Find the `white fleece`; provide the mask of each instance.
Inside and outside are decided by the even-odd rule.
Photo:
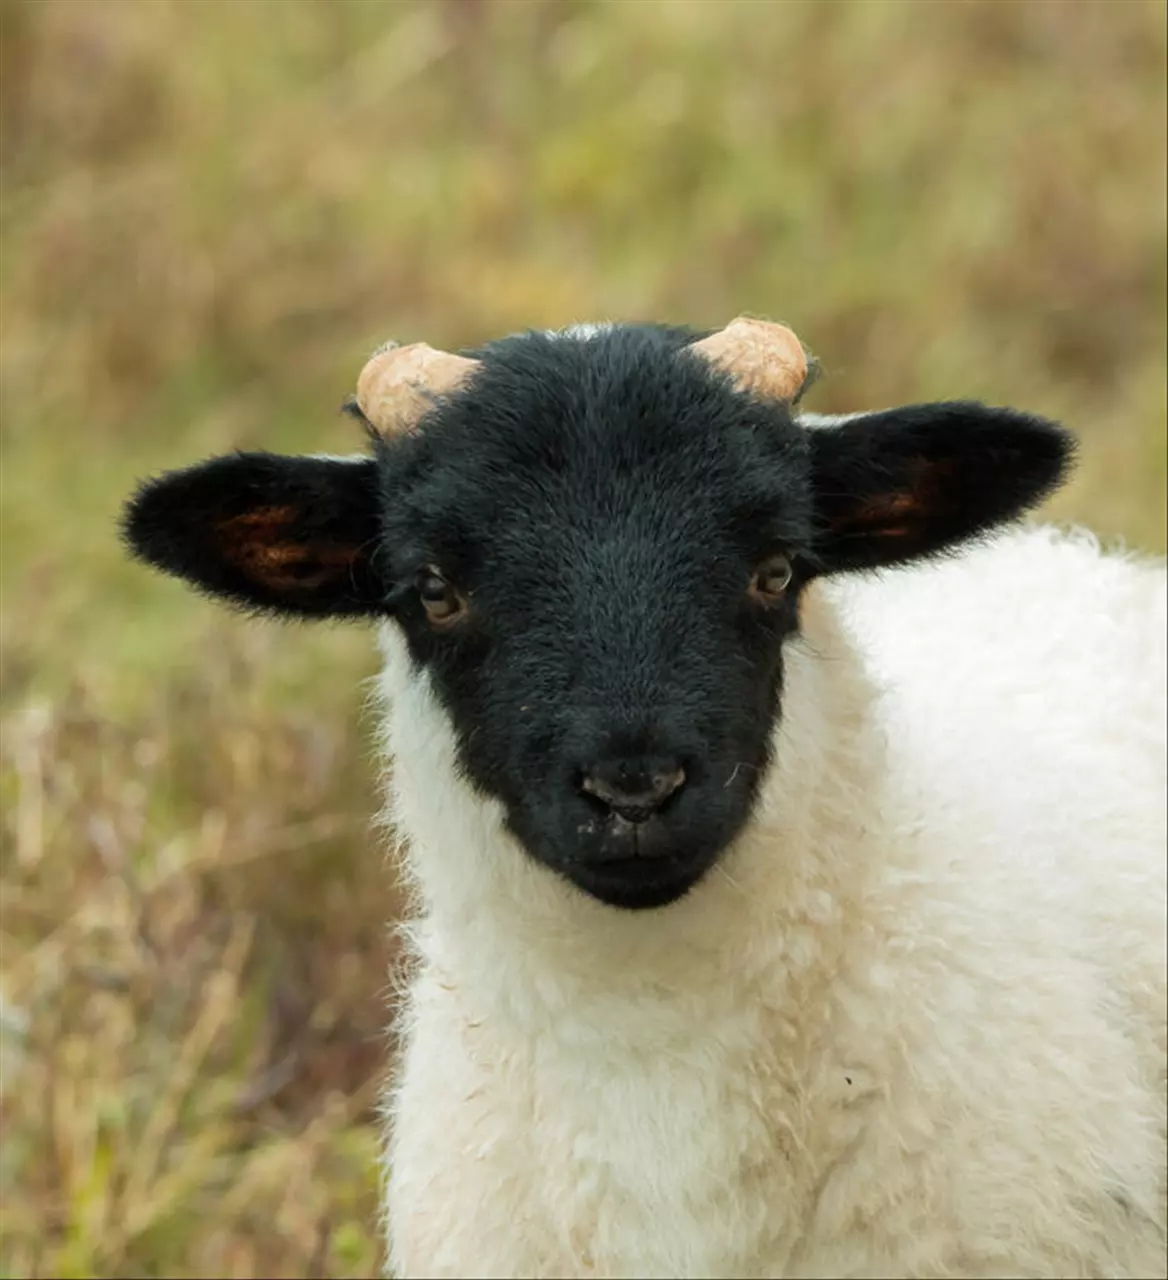
[[[387,1106],[386,1205],[390,1271],[399,1277],[1147,1277],[1165,1275],[1166,1002],[1166,581],[1163,567],[1101,554],[1092,538],[1036,528],[1013,532],[942,563],[813,585],[802,608],[802,637],[787,644],[785,692],[773,763],[750,826],[688,898],[656,912],[626,913],[599,905],[530,860],[503,830],[500,810],[456,775],[452,729],[392,623],[382,631],[385,746],[392,761],[390,813],[417,901],[402,1021],[405,1051]]]

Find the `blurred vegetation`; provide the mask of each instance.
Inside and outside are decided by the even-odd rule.
[[[1158,0],[946,1],[474,0],[187,3],[180,0],[1,0],[0,5],[0,333],[3,597],[0,918],[0,1274],[7,1276],[369,1275],[377,1265],[372,1108],[383,1064],[393,883],[370,825],[377,797],[362,705],[373,649],[361,630],[288,628],[239,620],[126,561],[114,535],[117,506],[140,476],[234,446],[349,451],[360,439],[337,411],[369,349],[388,335],[455,346],[520,328],[610,317],[716,324],[744,310],[790,321],[826,365],[809,407],[838,410],[960,395],[1014,404],[1066,420],[1084,440],[1080,475],[1048,510],[1159,553],[1165,546],[1165,10]]]

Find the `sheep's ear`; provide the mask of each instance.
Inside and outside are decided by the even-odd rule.
[[[250,608],[314,617],[372,614],[378,609],[382,592],[372,564],[378,537],[377,476],[373,460],[287,457],[264,453],[238,453],[165,474],[144,484],[126,505],[122,519],[122,534],[132,553],[145,562],[204,591]]]
[[[1073,437],[1055,423],[1024,413],[966,401],[916,405],[864,415],[809,430],[817,533],[814,554],[819,573],[890,565],[940,552],[1011,519],[1040,503],[1066,476],[1073,454]]]

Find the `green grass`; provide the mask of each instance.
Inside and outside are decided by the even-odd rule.
[[[809,406],[827,411],[969,395],[1062,418],[1083,440],[1080,473],[1047,511],[1157,553],[1165,549],[1165,16],[1156,0],[834,0],[437,0],[413,1],[0,0],[0,554],[2,558],[0,848],[0,1274],[25,1276],[368,1275],[376,1266],[373,1103],[386,1056],[387,932],[398,899],[370,820],[378,803],[363,701],[374,653],[361,629],[283,627],[239,620],[127,561],[115,537],[118,506],[140,476],[233,446],[346,451],[360,438],[338,409],[369,349],[388,336],[455,346],[520,328],[607,317],[717,324],[744,310],[791,322],[826,366]]]

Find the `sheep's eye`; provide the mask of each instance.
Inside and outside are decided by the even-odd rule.
[[[769,557],[758,566],[752,576],[748,592],[753,598],[763,603],[772,603],[780,599],[792,580],[793,572],[789,558],[781,553]]]
[[[435,625],[448,626],[459,620],[466,611],[467,602],[460,592],[433,566],[428,566],[419,572],[416,582],[418,593],[429,620]]]

